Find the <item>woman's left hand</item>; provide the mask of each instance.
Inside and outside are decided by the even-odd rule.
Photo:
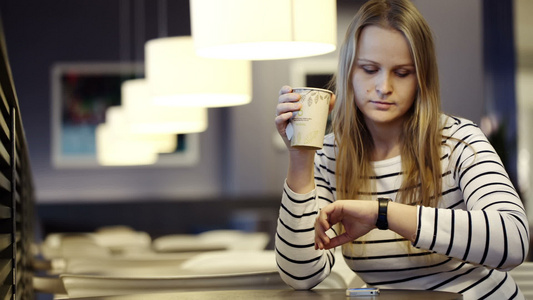
[[[329,249],[354,240],[364,235],[374,228],[377,217],[378,205],[378,201],[364,200],[339,200],[326,206],[320,211],[315,222],[315,249]],[[331,227],[338,223],[342,224],[345,230],[342,234],[330,239],[326,233]]]

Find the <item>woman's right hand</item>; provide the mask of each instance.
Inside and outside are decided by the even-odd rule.
[[[286,131],[289,120],[293,117],[294,113],[300,110],[302,105],[298,102],[300,99],[300,95],[296,93],[292,93],[292,87],[288,86],[284,86],[280,89],[279,94],[278,103],[276,109],[276,113],[275,122],[278,132],[284,141],[288,149],[290,149],[290,142]]]
[[[275,122],[278,132],[283,139],[289,151],[289,162],[287,178],[286,182],[291,189],[297,193],[306,193],[314,189],[314,172],[313,163],[315,152],[315,150],[295,148],[290,147],[290,142],[287,136],[287,126],[290,120],[296,112],[300,110],[302,106],[298,101],[300,100],[300,95],[296,93],[292,93],[292,88],[289,86],[284,86],[280,89],[278,103],[276,109],[276,115]]]

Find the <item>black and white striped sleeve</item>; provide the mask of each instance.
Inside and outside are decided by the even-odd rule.
[[[418,212],[418,231],[414,246],[420,248],[427,249],[472,263],[484,265],[490,268],[509,270],[523,262],[527,255],[529,244],[529,231],[527,219],[523,205],[499,157],[490,143],[478,127],[471,123],[462,123],[455,133],[454,137],[465,141],[456,144],[453,150],[450,169],[453,173],[453,179],[461,191],[466,210],[441,208],[419,207]]]
[[[307,194],[298,194],[292,191],[285,182],[284,186],[275,239],[275,251],[278,270],[282,278],[287,284],[295,289],[309,289],[320,283],[329,275],[334,262],[334,250],[314,250],[314,224],[319,209],[332,201],[333,196],[329,191],[327,180],[321,176],[318,157],[315,161],[315,180],[316,188]]]

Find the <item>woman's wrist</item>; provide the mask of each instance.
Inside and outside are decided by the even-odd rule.
[[[302,194],[306,193],[314,189],[314,159],[315,151],[307,150],[291,150],[289,154],[289,165],[287,177],[287,184],[294,192]]]
[[[394,202],[390,202],[388,206],[387,217],[389,229],[397,233],[407,239],[413,242],[416,235],[417,225],[417,207],[415,206],[408,205]]]

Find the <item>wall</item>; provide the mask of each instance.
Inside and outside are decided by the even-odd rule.
[[[258,195],[280,195],[286,169],[286,152],[277,148],[273,142],[274,127],[273,120],[278,91],[281,85],[290,83],[291,64],[298,60],[253,62],[253,100],[251,104],[239,107],[210,109],[209,116],[210,128],[201,135],[201,162],[196,166],[188,168],[140,168],[93,170],[61,170],[53,168],[50,161],[50,66],[57,61],[115,61],[120,59],[118,19],[120,1],[96,0],[58,0],[48,1],[28,0],[23,3],[15,0],[6,0],[0,4],[9,54],[27,134],[38,199],[41,203],[146,199],[173,199],[210,198],[224,196],[254,197]],[[479,122],[483,113],[483,85],[481,4],[481,0],[416,0],[415,3],[428,20],[436,36],[444,110]],[[174,24],[168,28],[171,35],[188,35],[189,31],[187,1],[168,1],[172,13],[169,19]],[[347,24],[357,9],[358,1],[338,1],[339,37],[343,36]],[[157,35],[154,18],[154,1],[147,1],[147,37]],[[336,53],[315,58],[318,59],[335,59]]]
[[[529,216],[533,216],[533,177],[530,170],[533,168],[533,139],[531,134],[531,130],[533,123],[531,116],[533,115],[533,30],[533,20],[530,13],[533,12],[533,2],[526,0],[514,0],[515,39],[517,52],[517,81],[516,85],[517,91],[518,140],[518,172],[521,191],[526,204],[527,212]]]
[[[433,0],[414,0],[414,2],[428,22],[434,33],[439,67],[439,73],[441,84],[442,107],[445,112],[471,119],[475,122],[479,122],[484,113],[483,84],[483,37],[482,0],[449,0],[445,1]]]

